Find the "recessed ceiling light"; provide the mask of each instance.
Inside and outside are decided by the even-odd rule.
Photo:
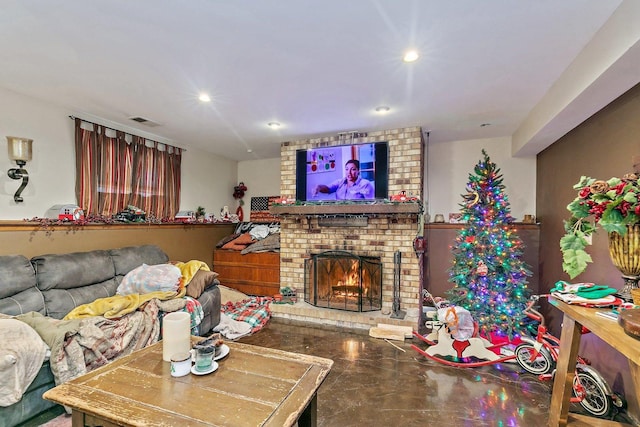
[[[386,106],[380,106],[376,108],[375,109],[375,110],[377,113],[384,114],[390,111],[390,107]]]
[[[404,56],[403,59],[404,62],[412,62],[416,61],[419,57],[419,54],[414,50],[410,50],[412,51],[407,51]]]
[[[210,96],[209,95],[205,93],[201,93],[198,99],[202,102],[210,102],[211,100]]]
[[[249,149],[251,148],[247,149],[247,153],[252,153],[253,151],[253,149]]]
[[[280,123],[276,122],[269,122],[267,125],[272,129],[278,129],[281,125]]]

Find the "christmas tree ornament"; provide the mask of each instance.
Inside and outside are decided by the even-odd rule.
[[[479,276],[486,276],[488,272],[488,266],[482,261],[480,261],[476,271]]]

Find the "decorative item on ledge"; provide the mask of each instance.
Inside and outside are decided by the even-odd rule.
[[[244,205],[244,201],[242,200],[248,188],[246,186],[243,182],[239,182],[238,186],[234,186],[234,190],[233,195],[234,199],[238,200],[239,205],[236,211],[236,215],[238,216],[238,221],[242,222],[244,218],[244,214],[242,206]]]
[[[640,250],[640,203],[637,199],[640,195],[640,180],[637,174],[629,173],[620,178],[614,177],[606,181],[584,176],[572,187],[578,191],[578,196],[566,207],[571,213],[571,218],[565,222],[565,234],[560,241],[561,250],[563,254],[563,269],[572,279],[583,272],[592,259],[585,249],[598,224],[609,234],[609,249],[612,262],[622,272],[625,285],[619,295],[626,300],[631,300],[630,290],[638,287],[640,271],[640,260],[636,259]]]

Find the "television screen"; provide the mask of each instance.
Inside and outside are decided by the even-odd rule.
[[[302,201],[369,200],[384,199],[388,197],[388,142],[377,142],[375,143],[356,144],[298,150],[296,158],[296,199]]]

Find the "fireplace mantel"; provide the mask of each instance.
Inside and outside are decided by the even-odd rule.
[[[379,216],[408,215],[418,214],[422,211],[419,203],[409,202],[401,203],[384,203],[362,204],[358,203],[350,204],[330,204],[296,205],[281,205],[271,206],[269,210],[271,214],[283,216],[311,216],[334,215],[374,215]]]

